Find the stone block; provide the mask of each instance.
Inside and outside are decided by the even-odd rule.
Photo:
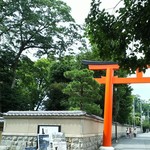
[[[0,150],[9,150],[10,147],[6,146],[0,146]]]

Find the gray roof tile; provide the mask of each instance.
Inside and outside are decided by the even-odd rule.
[[[102,120],[104,119],[98,116],[92,115],[87,114],[85,111],[8,111],[7,113],[3,113],[4,119],[6,115],[7,116],[11,116],[9,117],[16,116],[16,117],[19,116],[17,117],[21,116],[19,117],[24,116],[69,116],[67,117],[72,116],[86,116],[92,118],[94,118],[98,120]]]
[[[87,115],[87,113],[83,111],[9,111],[9,112],[2,114],[5,116],[83,116]]]

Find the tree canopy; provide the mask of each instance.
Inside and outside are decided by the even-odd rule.
[[[100,0],[93,0],[91,4],[91,9],[89,14],[86,20],[86,27],[87,27],[86,31],[89,39],[92,45],[94,44],[99,50],[99,54],[102,60],[112,60],[118,62],[121,67],[128,70],[131,68],[133,72],[138,66],[142,69],[146,68],[146,65],[150,65],[150,58],[149,60],[150,52],[150,27],[149,29],[150,23],[150,11],[149,13],[150,6],[150,2],[147,0],[124,0],[124,6],[120,8],[113,14],[111,14],[104,9],[101,9],[101,4]]]
[[[70,109],[75,109],[87,111],[87,112],[92,113],[99,115],[101,114],[100,101],[100,97],[99,93],[100,89],[100,85],[93,79],[93,74],[94,72],[87,69],[79,70],[75,69],[77,70],[74,70],[68,71],[64,73],[65,77],[70,79],[72,80],[63,90],[64,93],[69,95],[69,105]]]
[[[30,50],[30,52],[36,51],[36,55],[41,56],[46,55],[48,56],[57,54],[60,57],[62,57],[66,51],[70,51],[72,50],[71,46],[81,39],[78,33],[79,25],[75,24],[74,20],[70,14],[70,8],[63,1],[57,0],[36,0],[32,1],[26,0],[8,0],[6,1],[1,1],[0,10],[0,35],[2,40],[1,45],[1,50],[6,51],[12,51],[15,53],[13,61],[11,68],[14,73],[14,79],[15,77],[15,73],[18,63],[19,59],[23,52]]]

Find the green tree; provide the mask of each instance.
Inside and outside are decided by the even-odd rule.
[[[50,72],[49,79],[50,82],[48,86],[47,85],[48,89],[47,96],[48,97],[47,101],[44,102],[44,106],[46,110],[64,110],[68,109],[68,106],[66,105],[68,102],[68,95],[64,94],[62,91],[67,83],[71,80],[64,77],[64,72],[69,71],[73,68],[74,68],[75,62],[73,58],[68,56],[67,56],[60,60],[54,61],[53,61],[49,67]]]
[[[148,119],[147,119],[143,121],[143,132],[146,132],[147,129],[150,130],[150,123]]]
[[[12,63],[14,55],[14,53],[10,52],[1,51],[0,49],[0,112],[4,112],[7,111],[6,105],[7,106],[9,106],[9,100],[12,100],[13,98],[13,89],[12,91],[10,87],[11,83],[11,80],[13,76],[12,71],[10,69],[11,66],[9,65]]]
[[[15,54],[11,66],[12,72],[13,70],[14,75],[12,83],[12,87],[14,87],[15,82],[15,72],[21,56],[24,51],[28,52],[28,50],[36,52],[36,55],[40,56],[45,54],[48,56],[57,54],[60,58],[66,51],[71,51],[71,45],[76,43],[80,38],[80,36],[76,31],[80,28],[74,22],[74,21],[70,14],[70,8],[63,2],[59,0],[36,0],[32,1],[26,0],[9,0],[5,1],[1,1],[0,10],[0,35],[2,39],[1,48],[4,51],[13,51]]]
[[[66,87],[63,91],[65,93],[69,95],[69,100],[68,104],[71,110],[72,109],[78,109],[86,111],[90,113],[96,114],[99,115],[101,114],[101,110],[99,102],[100,101],[100,97],[99,93],[100,87],[99,89],[100,85],[93,79],[93,74],[94,72],[87,69],[82,69],[84,70],[74,70],[65,72],[64,75],[65,77],[70,79],[72,80]]]
[[[132,105],[133,103],[133,96],[131,94],[132,89],[131,88],[129,85],[118,85],[117,92],[119,93],[117,97],[115,98],[118,98],[117,105],[119,106],[115,108],[118,110],[114,111],[114,120],[115,118],[117,122],[122,123],[129,123],[129,119],[133,109]]]
[[[53,83],[48,86],[48,90],[47,95],[48,99],[43,103],[45,111],[46,110],[68,110],[68,105],[67,107],[68,99],[68,95],[67,95],[62,92],[62,88],[63,90],[66,84],[62,82],[56,82],[54,83]]]
[[[150,27],[150,15],[149,10],[150,6],[150,2],[146,0],[140,1],[142,0],[124,0],[124,6],[118,10],[116,10],[116,14],[112,15],[108,13],[105,9],[101,10],[101,4],[100,0],[97,1],[93,0],[91,4],[91,10],[86,20],[86,28],[87,26],[86,32],[91,44],[96,46],[99,51],[98,55],[99,54],[102,60],[112,60],[118,62],[121,67],[128,70],[128,72],[130,67],[134,72],[137,67],[140,67],[141,69],[146,68],[146,65],[150,63],[149,57],[150,53],[150,47],[149,49],[150,42],[149,38],[150,32],[149,25]],[[140,53],[140,57],[138,57],[139,55]]]
[[[149,120],[149,112],[150,106],[149,101],[142,100],[139,95],[134,95],[134,102],[133,100],[134,104],[133,102],[134,106],[135,116],[135,121],[136,125],[141,125],[141,117],[144,116],[145,116],[145,119],[148,120]]]
[[[20,88],[20,92],[24,98],[22,99],[26,99],[26,110],[35,110],[42,109],[44,101],[48,99],[47,98],[48,87],[50,83],[49,75],[49,71],[50,61],[47,59],[42,58],[35,62],[33,62],[29,59],[26,56],[19,64],[19,68],[17,71],[17,83],[16,87],[19,88]],[[22,101],[21,99],[20,102]]]
[[[133,109],[134,112],[133,112],[135,116],[131,116],[134,118],[132,120],[134,121],[135,125],[140,125],[141,123],[141,108],[142,102],[140,101],[142,101],[139,95],[133,95],[133,107],[134,111]]]
[[[66,106],[68,96],[61,91],[65,87],[66,83],[70,81],[70,80],[65,78],[63,75],[65,71],[70,70],[74,67],[73,64],[76,63],[72,60],[72,56],[68,58],[69,57],[65,57],[65,59],[60,61],[61,60],[56,60],[56,61],[49,59],[43,58],[38,60],[34,62],[29,59],[29,58],[25,56],[20,59],[16,73],[16,85],[13,89],[8,86],[10,90],[18,92],[15,95],[10,93],[5,92],[3,92],[8,94],[7,97],[10,96],[14,95],[13,98],[13,102],[12,99],[8,98],[9,102],[15,105],[12,110],[43,110],[65,110],[69,107]],[[10,107],[6,107],[9,108],[6,110],[10,110]],[[18,107],[16,107],[17,105],[18,103]],[[5,107],[7,106],[6,104]]]
[[[141,116],[144,116],[144,120],[142,117],[142,122],[143,130],[145,133],[146,129],[150,129],[150,105],[149,101],[141,100]]]

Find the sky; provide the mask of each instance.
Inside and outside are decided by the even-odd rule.
[[[88,14],[90,10],[90,4],[92,0],[62,0],[67,3],[67,5],[71,7],[71,14],[72,16],[78,24],[84,24],[84,21]],[[147,84],[131,84],[131,86],[133,89],[133,90],[132,94],[137,95],[139,95],[142,100],[149,100],[150,98],[150,83],[145,83]],[[110,13],[112,14],[116,11],[112,8],[117,8],[122,6],[124,4],[121,2],[119,3],[120,0],[102,0],[101,7],[106,9]],[[150,78],[150,68],[145,74],[144,76],[148,77],[149,76]],[[132,75],[133,77],[136,75]]]
[[[84,22],[84,20],[87,16],[90,10],[90,5],[92,1],[93,0],[62,0],[67,3],[67,5],[71,7],[72,11],[71,10],[71,14],[78,24],[83,24]],[[122,6],[124,4],[121,2],[119,3],[120,0],[100,0],[102,1],[101,6],[103,8],[107,9],[110,13],[114,13],[114,9],[112,8],[116,7],[116,8]],[[117,5],[117,7],[115,6]]]

